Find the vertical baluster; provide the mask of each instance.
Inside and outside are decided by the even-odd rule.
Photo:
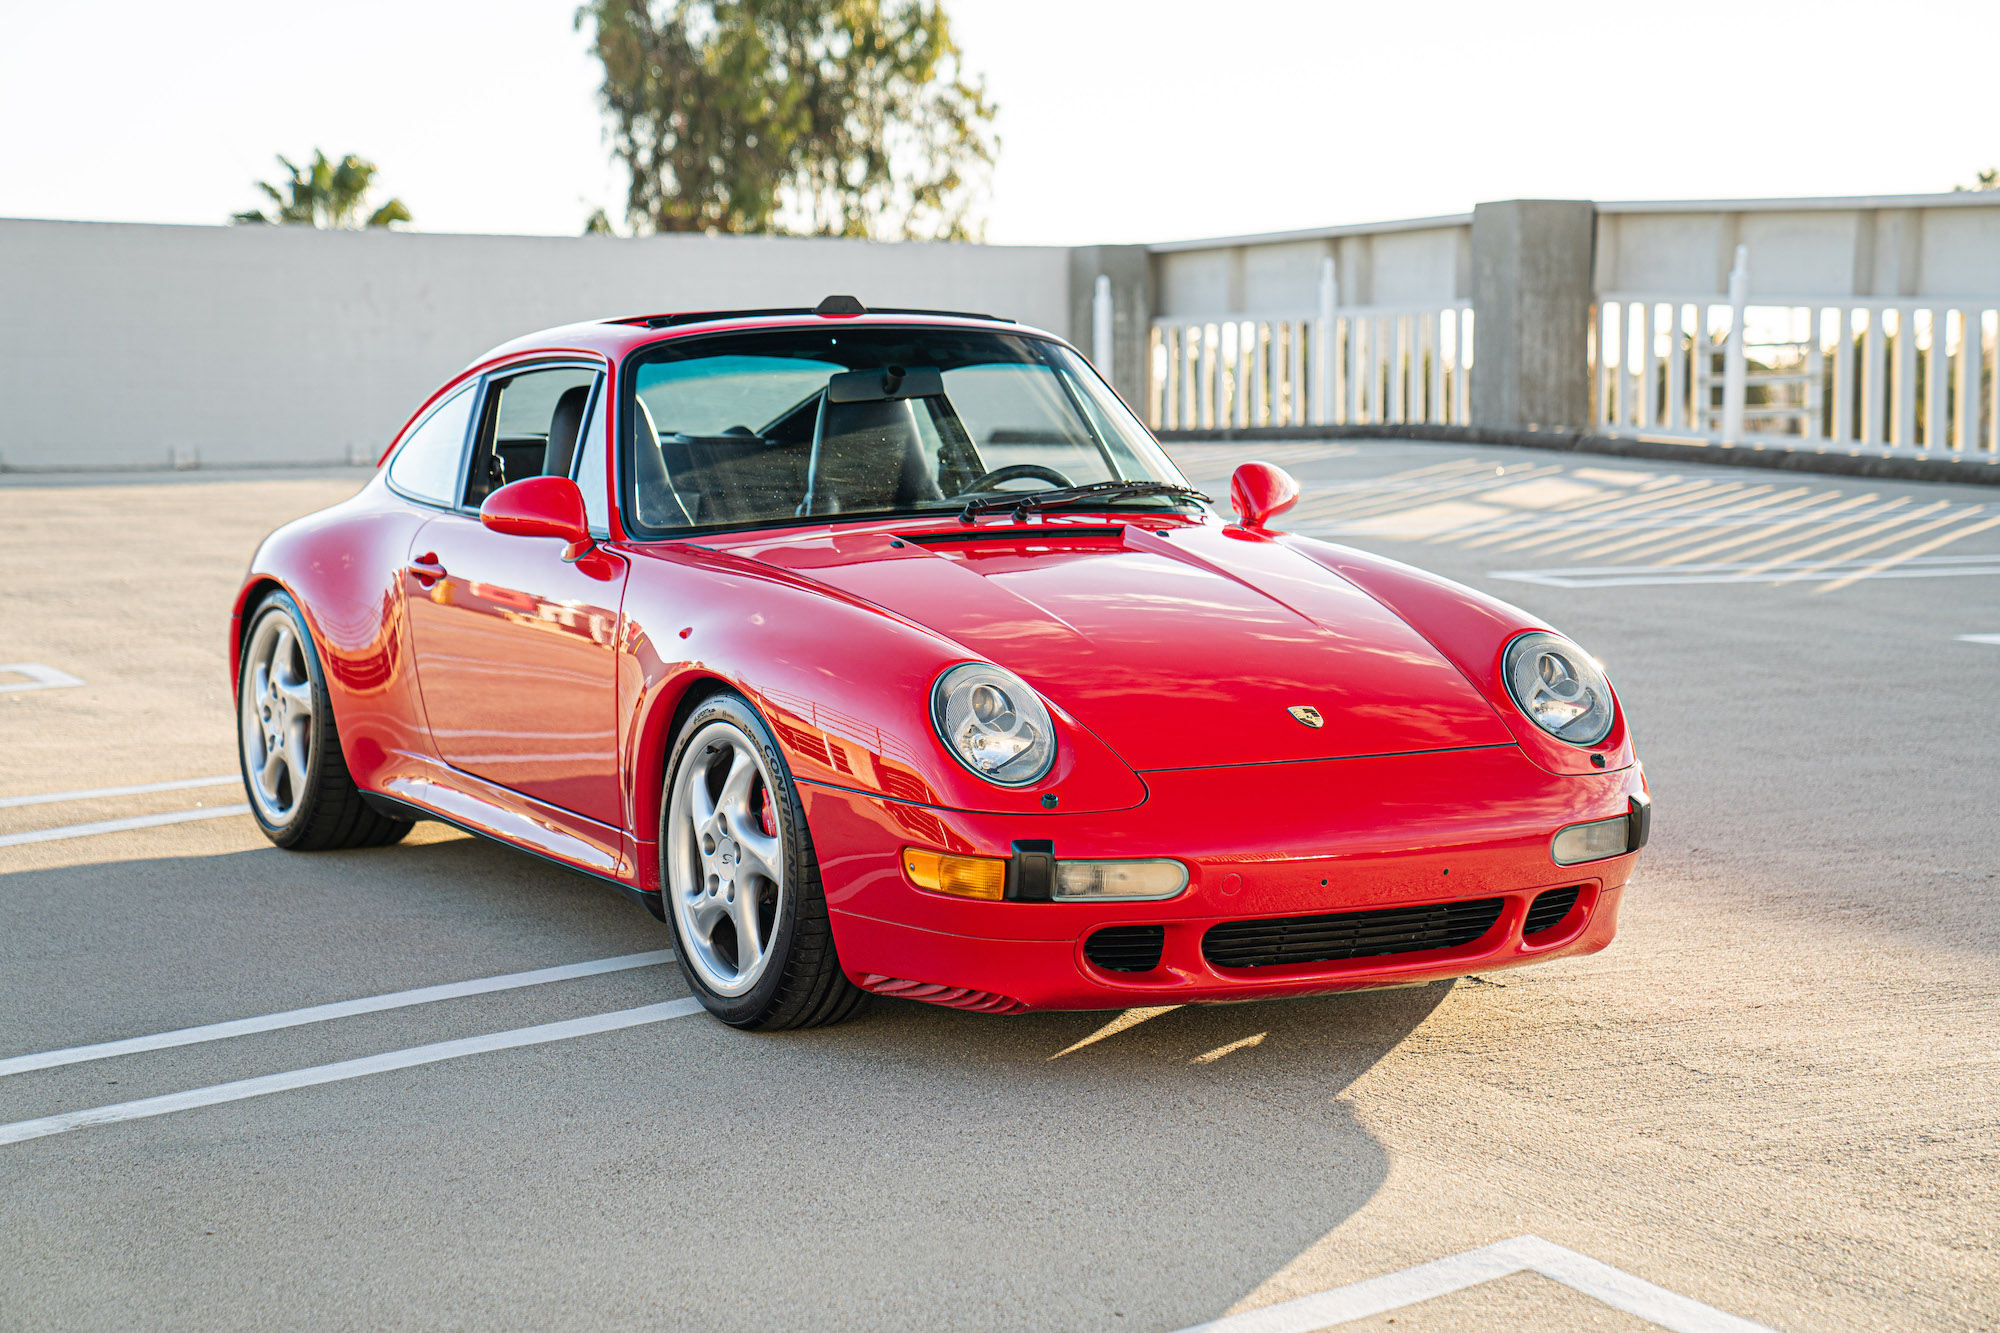
[[[1177,396],[1179,403],[1179,418],[1182,429],[1192,429],[1196,424],[1192,407],[1195,383],[1193,369],[1193,325],[1182,325],[1179,331],[1180,337],[1178,352],[1179,380]]]
[[[1657,354],[1657,303],[1649,299],[1640,305],[1640,377],[1638,411],[1635,424],[1641,427],[1657,426],[1661,415],[1658,406],[1659,378],[1659,362]]]
[[[1916,379],[1917,347],[1915,306],[1904,306],[1897,309],[1896,351],[1891,391],[1893,406],[1893,425],[1892,444],[1901,448],[1913,448],[1916,443]]]
[[[1854,325],[1853,312],[1844,305],[1834,310],[1834,322],[1836,339],[1831,437],[1844,445],[1854,439],[1853,405],[1855,388]]]
[[[1221,425],[1220,414],[1222,388],[1219,351],[1220,324],[1204,326],[1202,344],[1204,360],[1202,382],[1205,398],[1203,424],[1205,428],[1213,429]]]
[[[1959,311],[1959,352],[1957,365],[1956,446],[1961,455],[1969,455],[1977,448],[1980,437],[1980,395],[1983,342],[1981,313],[1972,307]]]
[[[1669,430],[1678,431],[1686,428],[1686,395],[1687,389],[1686,358],[1682,343],[1682,331],[1685,320],[1683,306],[1677,302],[1668,305],[1667,340],[1667,378],[1665,424]]]
[[[1949,365],[1948,356],[1948,312],[1942,308],[1926,311],[1930,337],[1924,365],[1925,389],[1923,443],[1927,450],[1936,451],[1946,447],[1949,435],[1948,422]]]
[[[1345,413],[1349,332],[1347,320],[1337,315],[1329,326],[1331,368],[1328,387],[1329,395],[1327,420],[1331,424],[1343,424],[1350,419]]]
[[[1443,316],[1441,311],[1423,314],[1423,334],[1420,351],[1425,363],[1427,387],[1424,405],[1419,420],[1428,423],[1439,423],[1444,420],[1442,340],[1440,335]]]
[[[1825,311],[1816,305],[1807,311],[1807,333],[1808,341],[1804,406],[1806,413],[1801,424],[1802,435],[1809,439],[1822,440],[1826,438],[1826,428],[1823,335]]]
[[[1353,425],[1362,422],[1360,388],[1364,362],[1362,348],[1365,341],[1363,330],[1365,319],[1357,314],[1350,314],[1343,320],[1344,336],[1341,350],[1343,409],[1343,424]]]
[[[1403,319],[1405,338],[1403,421],[1408,422],[1422,421],[1423,408],[1423,377],[1421,347],[1421,316],[1415,311]]]
[[[1247,427],[1250,422],[1250,325],[1240,320],[1230,320],[1230,336],[1235,339],[1230,348],[1234,354],[1230,360],[1230,425]]]
[[[1306,379],[1305,336],[1309,320],[1287,321],[1288,345],[1288,374],[1287,425],[1303,425],[1307,423],[1306,408],[1307,390]]]
[[[1887,308],[1877,306],[1866,311],[1868,323],[1863,349],[1864,363],[1862,441],[1869,445],[1882,445],[1887,414],[1887,369],[1888,365]]]

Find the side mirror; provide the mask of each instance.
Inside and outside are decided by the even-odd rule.
[[[518,536],[559,538],[568,544],[563,559],[574,561],[592,546],[581,489],[568,477],[537,476],[510,483],[491,493],[480,507],[481,524],[492,531]]]
[[[1299,500],[1300,488],[1296,480],[1283,470],[1269,463],[1254,461],[1240,465],[1233,474],[1230,489],[1231,503],[1244,527],[1262,530],[1269,520],[1291,508]]]

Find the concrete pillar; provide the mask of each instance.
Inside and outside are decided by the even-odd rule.
[[[1093,308],[1099,275],[1110,277],[1113,310],[1113,355],[1110,367],[1099,367],[1132,409],[1143,421],[1147,379],[1147,354],[1153,298],[1151,255],[1144,245],[1074,247],[1070,252],[1069,289],[1070,321],[1067,338],[1088,355],[1093,350]]]
[[[1582,430],[1589,424],[1588,334],[1593,291],[1594,204],[1587,201],[1517,200],[1476,205],[1472,230],[1472,290],[1475,343],[1471,393],[1472,425],[1494,429]]]

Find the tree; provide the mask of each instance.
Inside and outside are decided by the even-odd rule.
[[[763,232],[919,239],[971,239],[980,232],[972,212],[983,177],[999,150],[984,84],[967,79],[941,0],[587,0],[576,13],[577,27],[589,27],[606,75],[600,91],[614,156],[630,171],[626,224],[635,232]]]
[[[1975,183],[1971,186],[1960,184],[1953,186],[1953,192],[1982,191],[2000,190],[2000,168],[1990,168],[1976,172]]]
[[[364,225],[371,228],[412,221],[410,212],[400,199],[392,198],[366,215],[365,223],[358,220],[378,169],[376,165],[350,153],[335,164],[316,148],[311,165],[304,170],[282,155],[276,157],[291,177],[282,187],[261,181],[256,186],[276,204],[275,217],[254,209],[232,215],[231,222],[254,224],[267,223],[299,225],[330,229],[351,229]]]

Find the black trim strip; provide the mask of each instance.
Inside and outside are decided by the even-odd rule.
[[[919,545],[932,545],[977,542],[1017,542],[1083,537],[1116,537],[1122,539],[1126,529],[1124,525],[1112,526],[1016,525],[1011,523],[1005,526],[993,525],[968,531],[964,530],[936,532],[900,532],[895,535],[908,543]]]
[[[1431,754],[1463,753],[1503,749],[1520,748],[1516,743],[1509,743],[1386,753],[1313,758],[1270,760],[1143,770],[1135,770],[1138,774],[1205,771],[1209,770],[1303,764],[1335,763],[1396,757],[1409,757]],[[1624,770],[1608,770],[1615,773]]]
[[[642,890],[610,876],[565,862],[537,849],[523,845],[430,809],[395,797],[369,791],[361,791],[363,800],[382,813],[401,818],[439,822],[507,848],[527,854],[556,867],[610,886],[632,901],[643,907],[659,921],[666,921],[661,893]]]

